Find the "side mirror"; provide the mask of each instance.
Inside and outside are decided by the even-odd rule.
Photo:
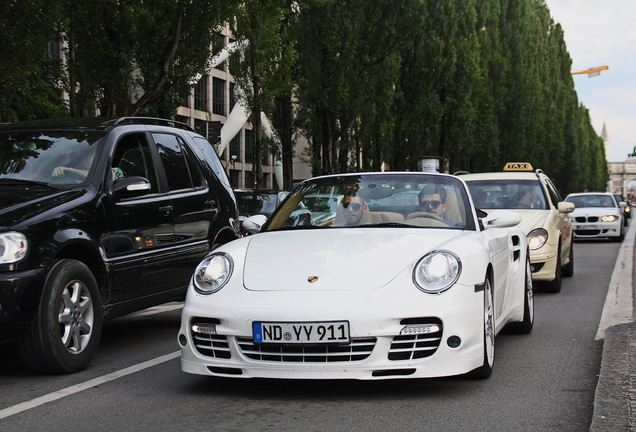
[[[254,234],[260,232],[262,226],[267,220],[267,216],[258,214],[260,215],[255,215],[247,218],[241,222],[241,226],[243,230],[250,233],[250,234]]]
[[[114,197],[119,200],[119,199],[135,197],[144,195],[151,190],[151,184],[145,177],[125,177],[114,181],[113,186]]]
[[[503,228],[512,227],[517,225],[521,222],[521,218],[519,214],[515,212],[507,210],[493,210],[485,217],[481,220],[485,229],[496,228]]]
[[[557,210],[561,213],[570,213],[575,210],[575,205],[574,203],[562,201],[558,203]]]

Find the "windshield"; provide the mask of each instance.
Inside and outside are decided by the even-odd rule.
[[[616,204],[611,196],[607,195],[579,195],[575,196],[566,197],[566,201],[569,202],[574,203],[576,208],[587,207],[616,207]]]
[[[363,226],[374,227],[386,226],[427,227],[455,229],[475,229],[475,223],[468,203],[467,194],[463,183],[454,177],[440,174],[410,173],[374,173],[330,176],[311,179],[300,184],[277,210],[263,227],[263,231],[285,228],[350,228]]]
[[[245,192],[235,191],[240,216],[251,216],[259,214],[270,215],[272,214],[277,205],[278,193],[268,193],[255,191],[251,192]]]
[[[537,209],[544,210],[548,209],[546,198],[540,185],[538,180],[490,180],[466,181],[471,194],[476,208],[483,209]]]
[[[4,180],[9,179],[52,184],[78,184],[83,182],[87,177],[95,155],[98,142],[102,139],[102,134],[78,131],[68,132],[39,132],[0,133],[0,179]]]

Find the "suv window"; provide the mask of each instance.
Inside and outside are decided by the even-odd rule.
[[[125,135],[117,144],[114,154],[112,165],[113,176],[115,180],[128,177],[142,177],[147,179],[151,185],[150,193],[157,193],[159,189],[156,174],[156,170],[152,161],[151,152],[144,134],[137,133]]]
[[[192,158],[185,149],[181,140],[174,135],[154,133],[152,136],[156,143],[159,154],[165,171],[169,189],[172,191],[202,186],[201,177]]]

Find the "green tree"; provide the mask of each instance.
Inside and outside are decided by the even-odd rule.
[[[156,0],[152,2],[141,0],[103,0],[82,3],[80,8],[75,1],[66,0],[64,10],[68,19],[64,34],[67,42],[68,88],[71,114],[75,116],[94,116],[98,108],[101,115],[133,115],[156,112],[174,115],[177,106],[182,103],[197,76],[206,72],[212,55],[211,48],[216,38],[219,24],[234,16],[234,2],[212,2],[205,0]]]
[[[59,64],[47,54],[47,47],[55,39],[60,27],[61,12],[57,3],[44,0],[5,0],[0,3],[0,52],[3,58],[0,67],[0,122],[64,116],[65,108],[61,93]]]

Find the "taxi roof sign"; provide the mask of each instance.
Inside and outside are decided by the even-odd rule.
[[[510,162],[505,165],[503,170],[506,171],[534,171],[534,169],[530,163],[528,162]]]

